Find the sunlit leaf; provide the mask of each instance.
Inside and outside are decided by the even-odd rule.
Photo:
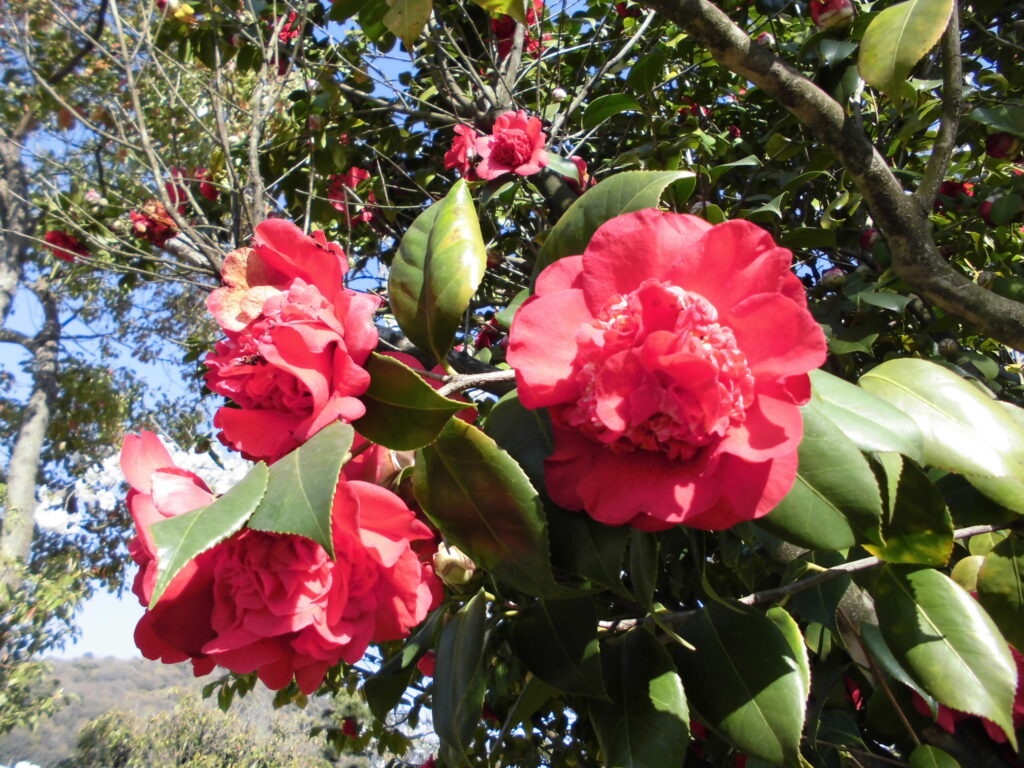
[[[1019,649],[1024,649],[1024,538],[1019,534],[1011,534],[993,547],[985,556],[977,575],[977,592],[979,601],[1002,631],[1007,640]]]
[[[907,0],[883,9],[870,23],[861,41],[858,64],[861,77],[869,84],[890,94],[906,83],[912,69],[939,40],[947,25],[952,11],[953,0]]]
[[[481,714],[486,683],[484,672],[484,634],[487,603],[482,590],[460,609],[448,622],[443,631],[438,645],[433,688],[433,725],[441,741],[442,753],[446,754],[451,765],[470,765],[465,750],[479,722]]]

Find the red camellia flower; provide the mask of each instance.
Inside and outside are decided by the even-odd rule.
[[[475,170],[482,179],[489,180],[509,172],[524,176],[536,173],[547,164],[547,155],[544,148],[547,138],[542,129],[541,121],[535,117],[527,117],[526,111],[510,112],[498,116],[491,135],[476,139],[476,150],[482,159]]]
[[[988,137],[986,143],[986,152],[990,157],[1001,159],[1015,157],[1021,150],[1022,142],[1020,137],[1007,132],[997,132]]]
[[[140,567],[132,588],[143,606],[149,606],[157,576],[156,550],[150,531],[154,523],[205,506],[213,500],[213,495],[204,482],[194,474],[178,467],[157,436],[151,432],[125,436],[120,457],[122,470],[130,488],[127,503],[138,534],[129,544],[129,554]],[[196,676],[209,673],[215,664],[201,649],[214,635],[209,619],[212,603],[212,582],[218,558],[217,551],[210,550],[191,562],[176,575],[154,609],[147,610],[135,629],[135,643],[146,658],[174,664],[191,658]]]
[[[199,183],[198,191],[203,197],[212,202],[216,202],[219,199],[220,191],[216,185],[211,182],[212,175],[207,168],[199,167],[192,172],[194,177]]]
[[[965,199],[973,196],[973,183],[969,182],[961,182],[950,180],[945,180],[940,185],[937,191],[937,196],[934,204],[935,210],[942,210],[948,206],[952,210],[957,210],[963,207]]]
[[[256,227],[254,246],[229,253],[222,272],[226,286],[211,293],[207,306],[228,335],[206,359],[206,381],[210,389],[231,399],[237,407],[223,407],[215,414],[214,423],[221,431],[220,439],[249,458],[275,461],[335,420],[349,422],[363,415],[365,408],[358,398],[369,386],[369,375],[362,366],[378,340],[372,317],[380,299],[342,287],[348,261],[340,246],[326,241],[321,231],[307,237],[293,224],[281,219],[268,219]]]
[[[513,46],[516,23],[515,19],[506,14],[491,20],[491,27],[497,46],[499,60],[504,60],[510,52]],[[524,38],[523,51],[537,59],[545,48],[542,41],[533,36],[532,31],[539,23],[544,7],[544,0],[533,0],[532,6],[527,9],[526,14],[527,23]],[[542,36],[545,41],[548,36]]]
[[[851,0],[810,0],[810,11],[813,22],[822,30],[846,26],[851,23],[855,12]]]
[[[90,256],[88,249],[76,238],[63,230],[50,230],[45,233],[43,239],[51,253],[58,259],[69,262],[75,261],[78,256],[86,257]]]
[[[373,211],[368,207],[362,207],[354,216],[351,212],[350,202],[357,198],[357,190],[360,184],[370,179],[370,173],[364,168],[352,167],[342,174],[332,174],[329,178],[329,184],[328,199],[332,207],[344,213],[347,227],[351,227],[353,222],[371,222],[374,217]],[[369,190],[366,194],[365,199],[367,203],[372,204],[377,203],[373,191]]]
[[[150,200],[143,206],[141,211],[129,211],[133,231],[138,238],[146,241],[160,248],[178,234],[177,227],[164,205],[156,200]]]
[[[538,278],[535,295],[519,309],[511,328],[508,361],[515,368],[520,400],[528,408],[548,407],[553,424],[554,450],[544,464],[548,491],[555,502],[568,509],[582,509],[601,522],[658,531],[679,523],[712,531],[763,516],[789,491],[795,476],[802,423],[799,408],[810,396],[808,371],[821,365],[826,355],[825,337],[808,311],[803,285],[790,271],[792,252],[777,246],[767,232],[744,220],[712,225],[697,217],[649,209],[612,218],[599,228],[582,255],[564,258],[547,267]]]
[[[306,695],[316,690],[328,668],[344,660],[352,664],[362,657],[369,643],[401,639],[440,601],[441,587],[430,566],[418,560],[410,542],[432,538],[432,533],[396,495],[376,485],[340,479],[335,492],[331,520],[336,559],[332,560],[319,544],[299,536],[244,530],[199,556],[176,576],[155,607],[144,615],[136,630],[136,642],[145,657],[171,663],[192,659],[196,675],[208,673],[216,664],[242,674],[255,672],[269,688],[282,689],[294,679]],[[214,498],[201,479],[177,466],[153,433],[126,437],[120,458],[131,489],[128,500],[138,533],[129,550],[141,568],[133,589],[145,606],[151,600],[156,575],[156,559],[150,526],[158,521],[205,506]]]
[[[621,17],[631,17],[636,18],[642,16],[642,9],[637,5],[630,5],[625,2],[619,2],[614,4],[614,9],[617,15]]]
[[[482,138],[472,126],[460,124],[454,127],[455,137],[452,142],[452,147],[444,154],[444,165],[446,169],[457,169],[462,177],[472,180],[476,178],[476,174],[471,165],[477,157],[477,141]]]

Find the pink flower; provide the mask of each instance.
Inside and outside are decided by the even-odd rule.
[[[419,659],[416,665],[419,672],[426,677],[433,677],[436,670],[436,655],[434,651],[429,651]]]
[[[570,156],[570,161],[576,166],[577,174],[577,178],[566,177],[566,181],[576,194],[580,195],[589,188],[597,184],[597,180],[589,174],[587,163],[583,158],[576,156]]]
[[[813,22],[822,30],[846,26],[851,23],[855,12],[851,0],[810,0],[810,11]]]
[[[476,170],[481,179],[489,180],[509,172],[524,176],[536,173],[547,164],[547,155],[544,148],[547,138],[542,129],[541,121],[535,117],[527,117],[526,111],[510,112],[498,116],[491,135],[479,138],[476,142],[476,150],[482,159]]]
[[[369,643],[402,639],[441,599],[441,587],[430,566],[419,561],[410,542],[433,538],[430,531],[397,496],[377,486],[341,479],[336,488],[332,511],[332,533],[337,559],[332,560],[319,544],[298,536],[243,530],[197,558],[177,575],[154,609],[146,612],[135,634],[144,655],[171,663],[191,658],[197,675],[210,672],[215,664],[242,674],[255,672],[268,687],[279,690],[295,679],[302,692],[310,694],[319,686],[327,669],[342,661],[353,663],[362,657]],[[156,564],[149,527],[159,520],[204,506],[214,498],[199,478],[176,467],[154,434],[126,437],[121,463],[132,489],[128,500],[139,535],[132,543],[132,554],[142,568],[134,589],[145,604],[151,597]]]
[[[228,254],[223,271],[226,286],[211,293],[207,306],[228,335],[206,359],[208,388],[231,399],[237,407],[222,407],[213,418],[221,440],[247,457],[272,462],[295,448],[328,424],[338,420],[350,422],[366,412],[358,398],[369,386],[369,376],[362,365],[378,341],[372,317],[380,299],[343,288],[342,279],[348,267],[343,251],[335,243],[327,243],[321,232],[310,238],[287,220],[269,219],[257,226],[253,247]]]
[[[827,343],[807,309],[804,287],[790,271],[792,255],[755,224],[737,220],[713,226],[693,216],[649,209],[612,218],[598,229],[582,256],[562,258],[540,273],[534,296],[518,311],[511,329],[508,362],[515,368],[520,400],[528,408],[548,407],[553,423],[554,451],[546,461],[546,483],[553,501],[568,509],[583,509],[600,522],[658,531],[676,524],[715,530],[766,515],[788,491],[795,477],[802,422],[799,407],[811,396],[807,372],[824,362]]]
[[[457,169],[461,176],[472,180],[477,176],[472,168],[472,163],[477,157],[477,142],[481,137],[472,126],[460,124],[454,127],[455,137],[452,142],[452,147],[444,154],[444,165],[446,169]]]
[[[369,222],[374,218],[374,214],[369,207],[363,207],[353,216],[350,209],[350,201],[356,199],[357,190],[361,183],[370,180],[370,173],[366,169],[352,167],[342,174],[332,174],[329,178],[329,184],[328,199],[332,207],[344,213],[347,227],[351,227],[353,222]],[[368,190],[364,199],[371,204],[376,202],[374,191]]]
[[[67,262],[74,262],[77,257],[89,257],[91,252],[76,238],[63,230],[49,230],[44,235],[43,240],[54,257]]]
[[[137,237],[156,246],[161,247],[178,234],[177,227],[164,205],[156,200],[149,200],[143,207],[141,211],[130,211],[129,215],[132,225],[132,230]]]
[[[130,487],[127,503],[138,533],[129,544],[129,554],[140,567],[132,588],[143,607],[148,605],[152,597],[157,575],[156,550],[149,527],[159,521],[205,506],[214,499],[207,485],[194,474],[179,468],[153,432],[125,436],[120,457],[122,470]],[[175,663],[191,659],[196,676],[210,672],[215,664],[201,649],[215,635],[208,619],[212,605],[212,581],[218,556],[211,550],[190,563],[176,575],[155,608],[146,612],[136,627],[135,642],[145,658]]]
[[[210,181],[212,175],[207,168],[198,167],[193,170],[194,179],[199,182],[198,190],[200,195],[212,202],[216,202],[219,198],[220,194],[220,190],[215,184]]]

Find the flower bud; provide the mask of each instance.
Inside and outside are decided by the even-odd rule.
[[[988,288],[993,284],[995,276],[993,272],[985,270],[986,271],[979,271],[976,276],[976,283],[983,288]]]
[[[998,132],[989,136],[986,142],[986,153],[993,158],[1002,159],[1015,157],[1021,150],[1022,142],[1020,137],[1007,132]]]
[[[762,32],[755,41],[762,46],[769,46],[774,45],[775,39],[771,33],[767,32]]]
[[[434,570],[446,585],[453,586],[462,586],[468,583],[475,573],[476,565],[468,556],[455,547],[442,543],[433,557]]]
[[[823,273],[821,279],[821,286],[827,290],[831,291],[835,291],[841,288],[845,282],[846,276],[844,271],[839,268],[832,268]]]
[[[436,653],[433,651],[429,651],[417,661],[416,667],[421,674],[426,677],[433,677],[436,670]]]
[[[868,228],[862,232],[859,243],[861,248],[867,251],[871,251],[875,246],[881,240],[881,236],[879,230],[875,228]]]
[[[568,94],[566,90],[560,87],[555,87],[551,92],[551,99],[557,103],[560,103],[566,100],[568,96]]]
[[[978,208],[978,212],[983,221],[990,226],[994,226],[996,225],[991,216],[991,214],[994,203],[998,198],[989,198],[981,203]]]
[[[960,353],[960,345],[954,338],[943,338],[938,342],[937,347],[939,354],[943,357],[950,360],[956,358]]]
[[[820,30],[845,27],[851,23],[854,15],[854,9],[851,0],[810,0],[810,12],[813,21]]]

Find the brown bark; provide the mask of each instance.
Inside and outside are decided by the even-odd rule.
[[[889,243],[894,271],[916,292],[936,306],[1008,346],[1024,350],[1024,305],[983,289],[956,270],[942,257],[933,239],[927,212],[898,181],[882,155],[877,151],[855,119],[846,115],[842,106],[803,75],[754,42],[719,9],[707,0],[647,0],[647,4],[688,32],[701,45],[708,49],[717,62],[762,89],[798,118],[822,144],[828,146],[852,178],[867,203],[876,224]]]

